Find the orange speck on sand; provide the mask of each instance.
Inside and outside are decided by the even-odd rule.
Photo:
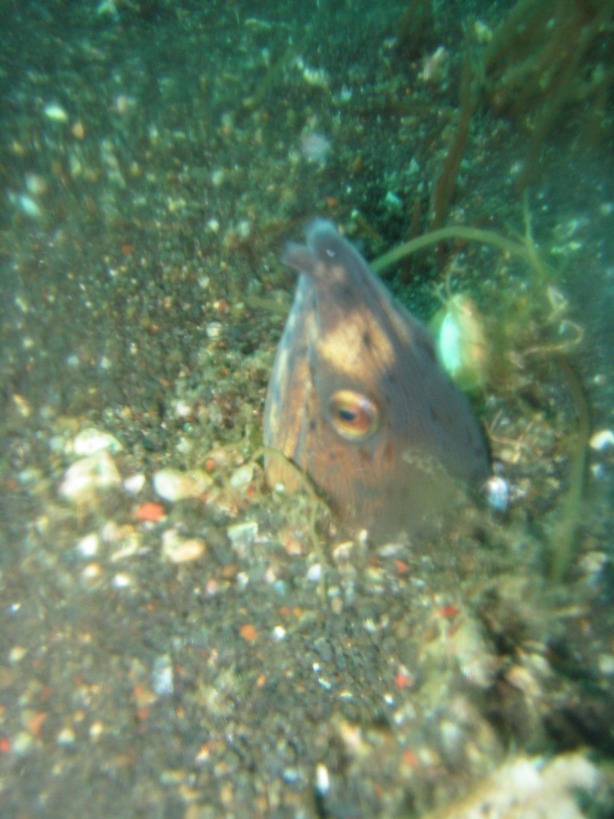
[[[410,749],[406,749],[403,753],[403,760],[404,764],[413,769],[416,769],[420,767],[420,760],[416,753]]]
[[[252,623],[243,624],[240,628],[240,632],[241,636],[244,640],[248,642],[252,642],[256,640],[258,635],[256,627]]]
[[[11,751],[11,742],[8,737],[2,736],[0,739],[0,753],[7,753]]]
[[[413,679],[409,676],[400,672],[395,675],[395,685],[398,690],[401,690],[413,684]]]
[[[401,576],[407,573],[409,569],[409,565],[406,562],[396,558],[394,562],[397,570],[397,571]]]
[[[279,607],[278,612],[280,616],[284,618],[293,617],[299,619],[303,616],[304,610],[299,606],[290,607],[285,605]]]
[[[28,728],[31,734],[36,737],[39,737],[43,725],[48,716],[47,712],[37,712],[32,715],[28,721]]]
[[[165,512],[164,507],[160,504],[152,502],[147,502],[136,508],[134,515],[135,519],[139,522],[158,522],[165,517]]]
[[[437,611],[437,615],[444,618],[455,619],[460,613],[460,609],[452,604],[449,604],[444,606]]]

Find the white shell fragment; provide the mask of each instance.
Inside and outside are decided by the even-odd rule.
[[[73,450],[76,455],[83,456],[89,456],[103,451],[107,451],[113,454],[120,452],[123,448],[119,440],[109,433],[95,428],[86,428],[77,434],[73,442]]]
[[[509,484],[503,477],[496,475],[492,475],[485,483],[483,488],[489,508],[496,513],[503,514],[508,511],[510,502],[510,489]]]
[[[162,498],[170,502],[199,497],[209,489],[213,482],[212,477],[202,470],[192,470],[188,472],[168,468],[160,470],[153,475],[153,485],[156,493]]]
[[[124,479],[123,485],[125,490],[132,495],[136,495],[140,493],[144,487],[147,479],[143,473],[136,473]]]
[[[470,390],[483,387],[487,379],[487,347],[481,319],[475,306],[470,298],[459,294],[450,298],[445,308],[436,315],[431,325],[435,335],[437,348],[441,363],[450,375],[463,389]]]
[[[164,559],[173,564],[177,564],[195,561],[201,557],[206,551],[206,546],[203,540],[198,538],[187,538],[182,536],[174,529],[169,529],[162,535],[162,554]]]
[[[100,492],[121,485],[121,476],[112,458],[105,450],[93,455],[81,458],[71,465],[65,474],[59,489],[60,495],[70,502],[81,503],[91,500]]]

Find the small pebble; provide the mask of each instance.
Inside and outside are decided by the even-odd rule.
[[[156,492],[161,498],[171,502],[192,498],[197,498],[204,494],[213,483],[213,479],[206,472],[199,470],[184,472],[168,468],[160,470],[153,475],[153,485]]]
[[[251,623],[242,624],[239,630],[241,637],[247,642],[252,642],[256,640],[258,636],[257,628]]]
[[[97,721],[92,724],[89,731],[90,738],[94,741],[98,740],[102,736],[104,732],[104,725],[101,721]]]
[[[22,418],[26,419],[30,418],[32,410],[30,404],[25,397],[18,394],[13,394],[13,401],[17,410],[19,414]]]
[[[309,567],[306,575],[308,580],[315,583],[319,582],[322,576],[322,571],[320,563],[316,563]]]
[[[112,544],[118,544],[120,547],[111,554],[110,559],[113,563],[135,555],[139,553],[142,548],[142,540],[141,533],[137,531],[133,527],[129,525],[118,527],[114,524],[109,528],[113,529],[113,533],[109,533],[108,542]]]
[[[105,450],[100,452],[77,460],[66,472],[59,489],[60,494],[67,500],[77,504],[93,500],[99,492],[120,485],[121,478],[112,458]]]
[[[12,647],[9,653],[9,663],[14,664],[19,663],[27,653],[27,649],[21,646],[17,645]]]
[[[104,575],[104,571],[102,567],[99,563],[94,562],[87,565],[82,572],[81,576],[83,580],[87,583],[93,583],[97,581]]]
[[[136,521],[140,523],[145,523],[154,524],[164,519],[166,515],[164,507],[160,504],[151,502],[147,502],[140,505],[133,513]]]
[[[87,428],[78,433],[73,442],[73,450],[76,455],[83,456],[93,455],[103,451],[109,452],[113,454],[120,452],[123,448],[120,442],[110,433],[94,428]]]
[[[14,736],[12,743],[12,749],[15,754],[19,756],[22,756],[28,753],[34,742],[34,737],[29,732],[21,731]]]
[[[177,564],[195,561],[201,557],[206,552],[206,546],[204,541],[198,538],[187,538],[183,537],[174,529],[167,529],[162,536],[162,555],[164,559],[173,564]]]
[[[222,324],[216,321],[212,321],[206,325],[205,330],[207,337],[212,340],[219,338],[222,330]]]
[[[126,478],[123,483],[124,489],[132,495],[136,495],[140,493],[144,487],[146,480],[144,473],[137,473]]]
[[[172,661],[170,655],[166,654],[158,656],[154,663],[152,673],[152,685],[153,689],[158,696],[167,696],[173,694],[174,690],[173,671]]]
[[[112,583],[113,587],[117,589],[122,589],[131,587],[133,584],[133,579],[129,574],[125,573],[119,573],[114,576]]]
[[[97,554],[100,544],[100,540],[98,534],[95,532],[91,532],[79,540],[76,547],[77,550],[82,557],[90,558]]]
[[[56,741],[58,745],[68,746],[74,744],[76,737],[74,730],[68,727],[60,731],[57,737]]]
[[[315,788],[318,793],[323,796],[327,795],[330,789],[330,779],[327,767],[323,763],[318,763],[316,767]]]

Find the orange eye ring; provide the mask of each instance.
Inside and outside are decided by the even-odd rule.
[[[331,397],[329,404],[330,420],[337,433],[347,441],[363,441],[371,437],[379,427],[379,411],[377,406],[372,400],[362,393],[349,389],[343,389],[335,392]]]

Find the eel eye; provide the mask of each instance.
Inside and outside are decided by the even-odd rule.
[[[376,404],[363,394],[349,389],[335,391],[330,400],[330,413],[333,426],[338,434],[343,438],[350,441],[359,441],[366,440],[374,434],[379,424],[379,412]]]

